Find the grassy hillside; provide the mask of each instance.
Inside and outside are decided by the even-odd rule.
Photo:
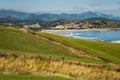
[[[116,44],[108,43],[103,42],[91,41],[76,39],[68,38],[64,37],[51,34],[43,33],[38,33],[39,36],[42,36],[54,41],[56,41],[68,46],[75,48],[78,50],[84,51],[85,52],[89,54],[95,55],[99,57],[104,59],[105,60],[111,61],[116,63],[120,63],[120,44]]]
[[[64,57],[67,60],[74,60],[90,63],[97,63],[101,64],[102,62],[94,60],[94,59],[83,58],[81,57],[82,58],[72,55],[71,52],[69,50],[62,47],[58,45],[54,44],[49,41],[47,41],[37,37],[37,36],[30,33],[26,31],[19,29],[10,28],[6,28],[0,27],[0,52],[3,53],[12,53],[21,55],[25,54],[26,55],[39,55],[44,57],[48,57],[49,58],[50,56],[56,58],[60,58]]]
[[[36,55],[46,56],[50,57],[48,56],[58,57],[69,56],[69,51],[68,51],[61,47],[53,44],[44,40],[40,39],[35,36],[23,31],[15,29],[6,28],[0,27],[0,47],[1,53],[5,53],[9,52],[7,53],[12,52],[12,53],[16,52],[18,54]]]
[[[55,58],[61,58],[63,57],[68,60],[75,60],[90,63],[103,63],[103,62],[92,59],[87,58],[83,57],[79,57],[73,54],[71,54],[70,50],[60,46],[52,43],[52,42],[38,38],[34,33],[34,35],[28,32],[23,30],[10,28],[6,28],[0,27],[0,52],[3,53],[14,53],[19,54],[34,55],[38,55],[46,57],[50,57],[51,56]],[[120,48],[119,50],[120,44],[113,44],[101,42],[92,41],[88,41],[76,39],[66,38],[67,37],[58,36],[50,34],[44,33],[37,33],[40,37],[46,37],[46,38],[51,40],[52,41],[56,41],[62,43],[62,44],[76,49],[84,52],[90,54],[94,55],[103,59],[107,61],[107,60],[110,61],[117,63],[120,63]]]
[[[14,75],[12,76],[0,75],[0,80],[6,80],[6,78],[8,78],[12,80],[21,79],[25,78],[25,80],[32,79],[30,80],[39,79],[45,80],[49,78],[49,80],[64,80],[64,78],[56,77],[41,77],[42,75],[47,76],[59,76],[73,78],[80,80],[94,80],[92,79],[98,80],[103,79],[101,80],[106,80],[110,79],[114,80],[119,80],[120,71],[120,66],[115,64],[108,64],[110,60],[111,61],[115,63],[120,63],[120,51],[119,49],[120,45],[118,44],[113,44],[101,42],[89,41],[85,41],[77,39],[73,39],[46,33],[38,33],[29,31],[22,29],[8,28],[0,27],[0,74],[9,74]],[[24,75],[22,76],[14,76],[15,75]],[[80,57],[78,54],[79,50],[80,52]],[[28,75],[34,75],[32,76],[26,76]],[[114,55],[113,53],[114,50]]]
[[[36,52],[37,54],[41,54],[43,53],[47,55],[52,54],[52,55],[56,55],[56,54],[58,55],[62,53],[63,55],[67,55],[68,54],[68,50],[67,52],[64,48],[62,48],[59,46],[57,46],[46,41],[39,39],[35,36],[32,35],[28,33],[26,33],[22,31],[15,29],[0,28],[0,46],[1,44],[0,49],[3,49],[17,51],[25,52],[28,53],[26,52],[34,53],[33,56]]]

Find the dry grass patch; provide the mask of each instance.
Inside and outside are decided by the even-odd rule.
[[[79,63],[72,62],[68,62],[60,60],[50,59],[46,59],[39,56],[24,56],[10,55],[0,54],[0,73],[3,74],[17,74],[32,75],[36,75],[53,76],[57,76],[68,77],[77,78],[78,80],[82,79],[80,80],[95,80],[93,79],[98,80],[119,80],[120,78],[120,67],[118,66],[106,67],[95,65],[90,65]]]

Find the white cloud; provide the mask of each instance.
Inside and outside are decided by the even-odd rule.
[[[98,11],[108,14],[111,14],[117,17],[120,17],[120,8],[116,8],[118,9],[110,9],[108,10],[102,9]]]
[[[100,3],[95,3],[90,5],[92,7],[97,7],[103,5]]]

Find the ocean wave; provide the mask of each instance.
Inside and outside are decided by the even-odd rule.
[[[95,38],[85,37],[79,36],[78,38],[82,39],[93,40],[97,40],[97,38]],[[75,37],[77,37],[76,35]]]
[[[76,35],[72,34],[68,34],[70,35],[65,35],[72,38],[76,38],[88,40],[99,40],[97,38],[93,38],[81,36]]]
[[[109,35],[105,35],[105,37],[103,33],[102,35],[102,37],[99,33],[98,36],[94,35],[91,36],[91,34],[90,36],[88,32],[88,34],[80,33],[69,32],[62,34],[67,37],[74,38],[82,39],[85,40],[89,40],[100,41],[105,42],[116,43],[120,43],[120,41],[118,37],[111,37],[113,38],[109,37]],[[114,40],[114,38],[115,38],[115,39]]]
[[[82,34],[78,33],[79,34],[75,33],[65,33],[64,35],[68,37],[75,38],[83,39],[88,40],[99,40],[96,38],[94,38],[82,36]]]
[[[113,41],[110,43],[120,43],[120,40],[115,40],[117,41]]]
[[[82,36],[84,34],[80,33],[76,33],[73,35],[78,36]]]

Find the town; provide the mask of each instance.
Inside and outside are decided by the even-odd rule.
[[[33,23],[26,23],[26,21],[23,23],[20,22],[14,23],[14,20],[13,23],[9,23],[7,22],[0,24],[7,27],[9,27],[24,28],[28,30],[28,29],[32,30],[39,31],[43,29],[52,30],[50,29],[55,30],[59,30],[74,29],[79,29],[77,30],[82,29],[94,29],[109,28],[118,28],[120,25],[120,23],[118,22],[112,21],[105,19],[101,19],[103,18],[99,19],[93,18],[94,19],[82,20],[84,21],[76,20],[67,20],[53,21],[45,22],[47,21],[41,22],[37,21]]]

